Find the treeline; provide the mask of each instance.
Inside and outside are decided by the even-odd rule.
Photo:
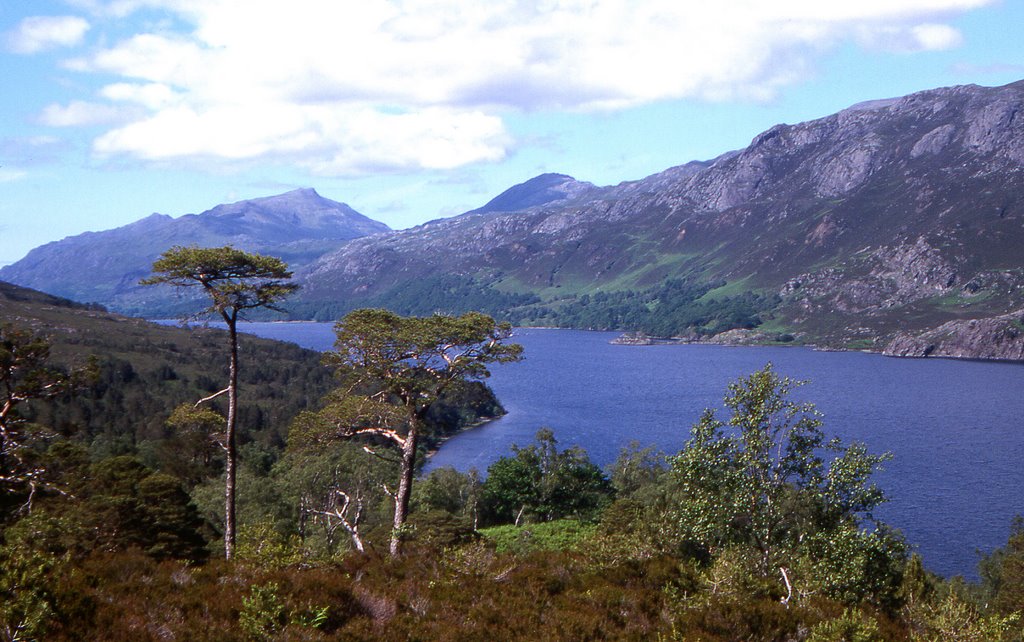
[[[732,296],[705,297],[711,290],[724,286],[726,282],[706,283],[692,283],[679,279],[670,279],[657,286],[642,290],[628,290],[587,294],[572,299],[559,306],[550,306],[530,317],[533,324],[601,330],[623,330],[638,331],[654,337],[703,337],[738,328],[751,329],[763,324],[762,314],[779,304],[779,297],[747,292]]]
[[[403,315],[425,316],[436,313],[458,315],[473,311],[482,312],[498,319],[517,322],[525,318],[517,309],[538,304],[542,301],[536,294],[505,292],[471,277],[451,274],[442,274],[407,280],[381,293],[359,301],[357,306],[354,302],[332,301],[309,301],[299,300],[289,304],[289,318],[325,322],[333,321],[342,317],[357,307],[384,308]]]
[[[370,302],[370,307],[385,307],[403,315],[425,316],[438,312],[446,314],[458,315],[471,311],[477,311],[505,320],[519,320],[512,311],[518,308],[539,303],[540,299],[537,295],[505,292],[471,278],[454,275],[436,275],[418,279],[412,279],[402,283]]]
[[[227,376],[226,351],[223,331],[203,328],[171,329],[168,339],[161,335],[143,338],[114,334],[83,337],[75,335],[60,338],[60,351],[95,355],[99,372],[90,386],[42,403],[32,403],[25,418],[51,427],[96,450],[98,454],[135,454],[150,451],[172,435],[164,422],[176,406],[207,396],[223,388]],[[265,447],[282,448],[285,442],[287,422],[298,412],[313,405],[333,387],[330,373],[320,365],[320,354],[291,344],[244,337],[240,345],[240,357],[246,364],[239,374],[242,393],[238,413],[244,429],[243,442],[256,441]]]
[[[451,275],[441,275],[409,280],[365,302],[369,307],[383,307],[403,315],[456,314],[477,310],[513,324],[599,330],[637,331],[655,337],[676,337],[699,338],[734,329],[757,328],[781,301],[780,296],[747,291],[731,295],[707,296],[709,292],[726,285],[726,281],[694,282],[683,279],[670,279],[649,288],[608,291],[567,296],[558,300],[545,302],[537,294],[505,292],[471,277]],[[337,302],[318,304],[300,302],[290,306],[292,318],[309,318],[320,321],[336,319],[350,311],[351,307]]]

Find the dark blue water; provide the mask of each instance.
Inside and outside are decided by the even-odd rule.
[[[894,359],[859,353],[827,353],[798,348],[696,346],[611,346],[614,333],[527,329],[517,331],[514,339],[525,346],[525,361],[494,368],[490,383],[509,415],[448,440],[431,460],[429,467],[450,465],[462,471],[475,467],[483,471],[514,444],[529,445],[539,427],[550,426],[562,446],[581,445],[601,466],[614,460],[621,448],[633,440],[674,453],[681,447],[703,408],[720,406],[726,384],[771,362],[781,374],[810,381],[798,394],[824,412],[826,431],[847,441],[865,441],[872,452],[891,451],[896,456],[876,479],[892,500],[878,512],[882,519],[901,530],[923,556],[928,567],[941,574],[975,576],[978,553],[1005,544],[1012,516],[1024,513],[1024,375],[1023,365],[961,361]],[[334,337],[330,324],[251,324],[253,333],[322,350],[330,348]]]

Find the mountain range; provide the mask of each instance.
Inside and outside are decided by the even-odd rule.
[[[548,173],[511,188],[475,211],[395,232],[366,227],[348,239],[301,236],[302,252],[287,254],[283,243],[247,247],[287,258],[303,288],[290,307],[296,317],[328,320],[357,306],[380,305],[413,314],[478,308],[523,324],[644,331],[652,336],[723,342],[803,342],[831,348],[866,349],[908,356],[936,355],[1024,360],[1024,85],[1023,81],[1000,87],[958,86],[860,104],[812,122],[778,125],[756,136],[747,148],[675,167],[641,180],[603,187]],[[125,296],[149,267],[141,255],[129,272],[123,257],[102,248],[90,254],[77,244],[170,222],[151,217],[126,228],[69,239],[40,248],[0,272],[0,278],[78,300],[97,301],[126,312],[155,314],[160,303]],[[243,220],[219,229],[255,238],[260,231]],[[153,253],[170,246],[167,237],[154,239]],[[308,190],[261,201],[299,199]],[[246,211],[255,201],[220,207]],[[65,285],[84,274],[92,284]],[[218,243],[204,237],[174,242]],[[217,208],[194,218],[216,218]],[[97,262],[105,269],[88,273]]]
[[[364,216],[347,205],[321,197],[314,189],[300,189],[276,196],[220,205],[200,214],[190,214],[175,218],[161,214],[154,214],[128,225],[111,230],[81,234],[35,248],[25,258],[0,270],[0,279],[77,301],[96,302],[122,313],[144,315],[177,313],[191,304],[166,289],[145,288],[138,285],[139,280],[150,275],[152,263],[166,250],[175,245],[221,246],[230,244],[240,249],[281,257],[294,269],[300,268],[350,239],[390,231],[387,225]]]

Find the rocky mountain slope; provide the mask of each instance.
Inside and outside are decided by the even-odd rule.
[[[774,127],[756,137],[747,148],[704,163],[690,163],[638,181],[597,189],[560,176],[565,199],[540,203],[514,212],[481,210],[388,235],[353,241],[302,269],[304,311],[315,310],[329,300],[386,302],[413,287],[437,289],[439,282],[449,283],[447,305],[459,308],[458,292],[533,295],[507,311],[516,321],[561,324],[566,310],[593,305],[596,293],[630,292],[652,314],[667,301],[652,294],[658,285],[674,279],[703,288],[690,302],[696,306],[749,299],[751,308],[733,327],[758,326],[758,332],[833,346],[882,350],[897,337],[914,337],[952,321],[989,318],[996,334],[1008,323],[1018,323],[1024,306],[1024,81],[1001,87],[963,86],[926,91],[901,98],[864,103],[815,121]],[[711,321],[699,316],[668,333],[692,337],[729,329],[720,316]],[[636,327],[627,314],[610,314],[587,327]]]
[[[1024,81],[1001,87],[957,86],[864,103],[811,122],[778,125],[755,137],[749,146],[708,161],[688,163],[637,181],[602,188],[559,174],[545,174],[511,188],[476,210],[402,231],[344,240],[314,234],[273,244],[247,245],[242,238],[273,226],[313,192],[292,193],[266,222],[255,215],[251,205],[222,206],[196,218],[223,223],[215,237],[288,259],[303,289],[288,303],[294,317],[330,320],[357,306],[380,305],[408,314],[481,309],[519,323],[643,331],[654,336],[719,341],[797,341],[835,348],[869,349],[893,354],[967,356],[1018,359],[1024,342],[1024,95]],[[157,252],[179,241],[154,233],[160,218],[137,223],[154,241],[149,256],[133,258],[131,269],[120,268],[128,227],[114,232],[125,235],[80,263],[66,241],[41,248],[0,276],[79,300],[97,300],[121,310],[159,314],[161,297],[140,298],[133,288]],[[199,234],[187,242],[218,244]],[[49,283],[29,280],[48,273]]]
[[[275,196],[221,205],[200,214],[191,214],[176,218],[155,214],[126,226],[107,231],[82,234],[36,248],[20,261],[0,269],[0,279],[78,301],[99,302],[121,312],[157,315],[173,311],[178,300],[167,292],[139,288],[138,280],[150,274],[151,263],[164,251],[175,245],[219,246],[229,244],[239,248],[281,257],[293,268],[299,268],[350,239],[390,231],[387,226],[364,216],[346,205],[322,197],[310,188]]]

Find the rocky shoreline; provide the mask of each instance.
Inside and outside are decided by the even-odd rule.
[[[950,321],[935,328],[916,335],[903,332],[898,333],[881,352],[888,356],[911,357],[939,357],[1007,361],[1024,361],[1024,309],[1009,314],[988,318]]]
[[[921,333],[898,332],[879,349],[869,347],[861,348],[802,342],[792,335],[740,329],[732,330],[708,337],[655,337],[639,332],[627,332],[612,340],[611,344],[633,346],[701,344],[735,346],[769,345],[778,346],[790,345],[808,347],[824,351],[846,351],[855,350],[892,357],[913,358],[925,358],[929,357],[1024,363],[1024,308],[1012,313],[989,318],[953,320]]]

